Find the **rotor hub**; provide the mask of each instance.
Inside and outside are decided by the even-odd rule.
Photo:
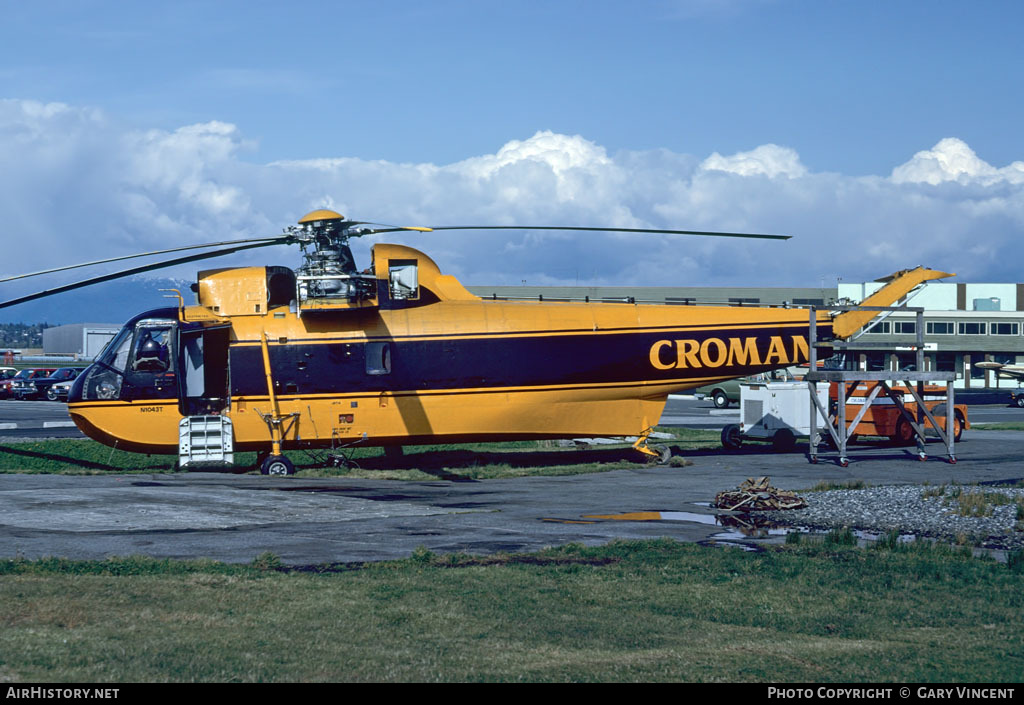
[[[317,209],[300,218],[298,222],[301,225],[310,224],[314,224],[320,221],[344,221],[344,216],[332,210],[326,209]]]

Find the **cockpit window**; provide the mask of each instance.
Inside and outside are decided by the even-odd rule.
[[[97,358],[98,361],[120,372],[123,372],[127,363],[131,340],[131,328],[125,327],[105,346],[103,350]]]
[[[133,369],[138,371],[153,372],[162,372],[168,370],[171,327],[139,327],[136,334],[132,362]]]
[[[175,322],[162,318],[143,319],[132,326],[126,326],[109,343],[97,359],[97,364],[89,367],[82,385],[82,398],[104,400],[146,398],[165,398],[176,393],[172,344],[174,338]]]

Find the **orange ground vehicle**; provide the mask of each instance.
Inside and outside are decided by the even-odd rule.
[[[916,420],[918,409],[914,396],[905,384],[893,384],[877,390],[874,398],[855,427],[850,429],[851,439],[857,436],[885,436],[898,445],[912,445],[915,441],[915,433],[901,412],[900,403]],[[884,383],[875,381],[861,382],[847,384],[845,416],[847,425],[851,424],[863,410],[866,400],[870,398],[875,387]],[[937,385],[924,385],[922,397],[927,409],[935,418],[940,427],[945,431],[947,410],[946,387]],[[970,428],[966,405],[954,404],[954,417],[953,429],[954,441],[959,441],[964,429]],[[830,382],[830,397],[834,414],[838,402],[839,382]],[[923,422],[924,428],[934,434],[934,426],[925,414]]]

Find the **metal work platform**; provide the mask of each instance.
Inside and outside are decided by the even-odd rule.
[[[895,346],[888,343],[830,341],[822,344],[817,340],[816,307],[810,309],[809,372],[806,377],[811,399],[809,461],[815,464],[818,460],[821,435],[817,433],[818,413],[829,422],[826,428],[838,454],[838,464],[845,467],[849,464],[848,445],[859,424],[883,392],[899,411],[900,418],[913,433],[919,460],[926,460],[926,418],[945,444],[947,458],[950,463],[956,463],[954,446],[956,413],[954,405],[954,372],[924,371],[923,307],[829,306],[830,311],[847,311],[916,312],[916,365],[912,371],[817,370],[818,348],[845,352],[886,350],[895,351]],[[940,425],[925,402],[925,383],[945,381],[945,429]],[[874,382],[859,411],[847,425],[847,403],[862,382]],[[818,395],[818,383],[838,384],[834,413],[823,407]],[[915,410],[907,409],[904,389],[893,389],[894,383],[902,383],[913,399]]]

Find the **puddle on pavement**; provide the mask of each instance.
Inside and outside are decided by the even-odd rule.
[[[756,514],[709,514],[680,511],[642,511],[600,515],[584,515],[582,519],[596,521],[604,520],[621,521],[682,521],[722,527],[725,531],[713,535],[708,539],[727,542],[753,538],[758,539],[780,537],[799,529],[770,520]]]

